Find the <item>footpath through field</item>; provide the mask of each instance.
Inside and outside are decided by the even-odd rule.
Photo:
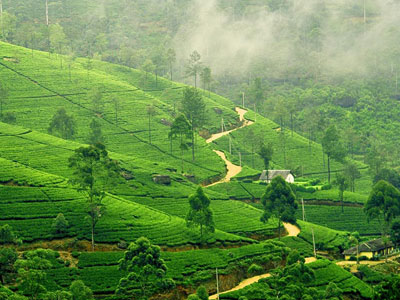
[[[221,180],[217,182],[213,183],[207,186],[211,186],[226,182],[229,182],[232,178],[240,173],[243,167],[235,165],[226,158],[226,156],[222,151],[214,150],[215,153],[225,162],[227,170],[227,173],[225,177]],[[244,116],[247,111],[247,110],[240,108],[241,107],[236,107],[235,109],[239,116],[240,121],[243,122],[242,126],[236,128],[228,131],[224,131],[216,134],[213,134],[210,138],[206,140],[207,143],[211,143],[216,140],[226,135],[230,134],[230,133],[239,129],[253,124],[254,122],[245,119]]]

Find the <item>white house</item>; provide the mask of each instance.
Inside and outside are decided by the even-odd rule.
[[[263,170],[263,171],[259,179],[259,180],[264,181],[269,183],[272,179],[278,176],[282,176],[286,182],[290,183],[294,183],[294,177],[290,170],[268,170],[268,177],[267,175],[267,171],[265,170]]]

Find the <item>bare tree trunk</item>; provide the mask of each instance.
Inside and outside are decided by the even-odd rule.
[[[92,249],[93,253],[95,251],[94,238],[94,232],[95,224],[93,220],[92,219],[92,224],[91,229],[92,233],[91,231],[91,239]]]
[[[331,180],[330,182],[331,178],[330,173],[330,157],[328,154],[328,159],[327,164],[328,162],[327,166],[328,164],[328,182],[330,185]]]

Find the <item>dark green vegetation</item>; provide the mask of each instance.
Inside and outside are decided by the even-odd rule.
[[[320,260],[307,267],[299,255],[314,256],[313,241],[319,255],[336,257],[355,240],[348,231],[358,231],[363,235],[389,232],[398,244],[398,223],[390,226],[399,213],[397,189],[377,181],[383,179],[398,187],[398,155],[395,132],[398,128],[398,62],[395,29],[379,34],[382,16],[396,10],[398,4],[383,4],[379,7],[367,0],[363,9],[354,1],[334,5],[318,1],[301,2],[297,8],[289,1],[163,1],[75,1],[14,1],[2,0],[1,41],[16,43],[32,50],[0,42],[0,150],[0,243],[10,247],[1,249],[2,284],[33,299],[90,299],[92,295],[117,299],[122,296],[146,298],[157,291],[164,293],[161,298],[179,299],[197,291],[191,299],[207,299],[207,291],[215,292],[215,270],[221,274],[221,290],[229,289],[246,277],[265,273],[279,266],[272,277],[259,285],[237,293],[258,299],[288,295],[299,298],[371,298],[370,282],[380,283],[380,295],[387,295],[398,282],[365,270],[366,284],[329,261]],[[297,176],[296,184],[289,187],[282,179],[279,187],[257,182],[261,169],[289,169]],[[244,168],[231,182],[200,188],[225,177],[226,170],[223,162],[212,150],[223,150],[230,161]],[[296,221],[301,230],[299,236],[281,237],[282,244],[272,239],[281,233],[281,221],[302,220],[301,199],[306,200],[305,219],[314,223]],[[345,48],[345,53],[355,61],[343,71],[331,67],[343,58],[343,43],[334,36],[343,36],[357,46]],[[219,90],[241,105],[252,108],[244,117],[256,123],[240,121],[233,102],[211,92]],[[390,52],[372,47],[371,32],[392,39]],[[214,133],[235,128],[245,126],[209,144],[204,141]],[[201,22],[209,24],[208,31],[220,35],[210,43]],[[1,286],[0,298],[9,298],[13,292]],[[28,250],[42,247],[63,250],[59,253],[48,250]],[[242,32],[243,28],[256,28],[254,35]],[[224,39],[233,27],[235,39]],[[195,89],[167,79],[193,84]],[[379,217],[383,217],[385,227],[377,227]],[[373,179],[377,184],[368,198]],[[249,20],[263,24],[245,26]],[[272,52],[285,49],[279,57]],[[362,210],[364,203],[370,224]],[[22,252],[17,258],[14,248]],[[268,44],[269,50],[259,44]]]
[[[241,290],[221,295],[219,299],[239,299],[243,296],[250,300],[254,299],[268,299],[279,296],[284,297],[286,295],[287,299],[338,299],[334,297],[345,295],[356,297],[371,298],[373,294],[372,288],[362,281],[333,263],[327,260],[320,260],[306,265],[301,262],[296,262],[282,269],[276,270],[273,276],[262,280]],[[332,295],[332,289],[337,290]]]

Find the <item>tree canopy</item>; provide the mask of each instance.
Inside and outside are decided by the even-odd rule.
[[[210,205],[210,200],[201,187],[198,187],[197,191],[192,195],[189,198],[190,209],[186,217],[186,221],[188,226],[200,226],[200,234],[203,238],[203,233],[214,232],[215,230],[215,226],[213,218],[213,213],[209,207]]]
[[[272,217],[277,218],[279,223],[278,225],[279,235],[279,239],[281,235],[281,222],[288,222],[294,224],[296,220],[295,214],[298,206],[296,202],[296,198],[290,186],[281,176],[277,176],[271,181],[261,199],[264,210],[261,220],[262,222],[266,222]]]

